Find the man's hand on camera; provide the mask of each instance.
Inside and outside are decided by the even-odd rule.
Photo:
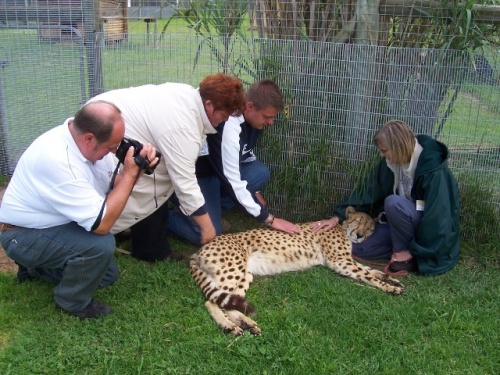
[[[159,162],[159,157],[156,156],[156,149],[150,144],[144,144],[142,150],[140,151],[140,155],[145,158],[148,163],[148,167],[151,171],[152,170],[156,167]]]
[[[123,168],[121,174],[124,175],[129,175],[132,177],[137,178],[137,175],[143,171],[136,162],[134,155],[135,151],[133,146],[130,146],[125,156],[123,164]]]
[[[151,144],[147,144],[141,149],[140,153],[134,156],[135,150],[133,146],[130,146],[124,158],[123,167],[121,171],[117,176],[117,181],[116,179],[115,186],[124,176],[134,179],[134,184],[145,171],[155,167],[159,162],[159,157],[156,156],[156,150]]]
[[[133,146],[130,147],[125,157],[125,161],[124,165],[126,169],[127,158],[129,157],[130,148],[132,150],[132,159],[136,165],[143,173],[145,171],[149,174],[147,171],[156,166],[160,159],[156,155],[156,151],[154,147],[150,144],[142,145],[142,149],[137,153]]]

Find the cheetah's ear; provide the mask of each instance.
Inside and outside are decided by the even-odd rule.
[[[348,206],[345,211],[346,215],[346,217],[349,217],[351,213],[352,214],[356,212],[354,208],[352,206]]]

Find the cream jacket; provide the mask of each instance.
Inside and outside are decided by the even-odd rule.
[[[216,132],[207,116],[198,90],[186,84],[167,83],[159,85],[147,85],[110,91],[94,97],[91,101],[104,100],[112,103],[120,109],[125,122],[125,136],[146,143],[151,143],[163,156],[153,175],[143,175],[136,185],[122,214],[112,229],[112,233],[117,233],[129,227],[148,216],[164,203],[175,192],[180,202],[180,208],[184,214],[190,215],[204,205],[205,201],[197,182],[195,171],[195,163],[202,144],[208,134]]]

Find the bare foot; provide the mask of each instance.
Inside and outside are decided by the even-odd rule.
[[[400,262],[404,262],[409,260],[413,257],[409,251],[408,250],[404,250],[399,252],[394,252],[391,259],[393,261]]]

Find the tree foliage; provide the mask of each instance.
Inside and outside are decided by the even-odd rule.
[[[202,49],[206,44],[224,72],[230,70],[229,62],[231,55],[231,45],[233,36],[237,35],[244,38],[243,25],[246,21],[249,4],[251,0],[190,0],[185,2],[187,7],[174,7],[174,14],[167,22],[162,31],[162,35],[166,31],[172,20],[180,19],[185,22],[188,28],[194,31],[197,35],[202,37],[198,49],[194,63],[196,65]]]

